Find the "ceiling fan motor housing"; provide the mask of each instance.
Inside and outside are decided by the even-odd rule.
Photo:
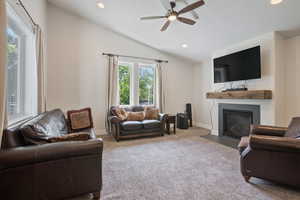
[[[170,1],[171,8],[174,9],[176,6],[176,2],[174,1]]]

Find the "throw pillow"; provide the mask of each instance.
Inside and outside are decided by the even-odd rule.
[[[71,131],[77,131],[89,128],[93,128],[93,122],[92,118],[91,109],[89,108],[85,108],[85,109],[69,111],[67,113],[70,124],[70,127]]]
[[[72,141],[85,141],[90,139],[90,135],[87,133],[72,133],[74,134],[69,134],[64,136],[58,137],[54,137],[49,139],[48,142],[53,143],[59,142]]]
[[[153,107],[145,107],[145,119],[148,120],[157,120],[159,116],[159,109],[157,109]]]
[[[145,113],[143,112],[128,112],[127,122],[128,121],[143,121],[145,118]]]
[[[123,108],[116,108],[115,111],[115,115],[123,121],[125,121],[127,119],[128,115],[125,109]]]

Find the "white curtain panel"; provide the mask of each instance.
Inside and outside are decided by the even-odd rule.
[[[109,56],[108,59],[108,70],[107,93],[107,103],[106,101],[107,114],[106,119],[110,111],[111,106],[115,106],[118,105],[119,101],[119,97],[118,70],[118,57],[114,56]],[[111,132],[111,127],[107,118],[106,123],[106,130],[109,132]]]
[[[6,105],[6,50],[7,46],[6,31],[6,24],[7,26],[6,19],[6,11],[5,0],[0,0],[0,146],[2,141],[3,129],[5,128],[6,124],[6,113],[5,115]]]
[[[38,112],[41,113],[46,111],[46,103],[45,80],[45,68],[44,51],[44,47],[43,34],[41,29],[37,24],[35,27],[35,33],[36,53],[36,59],[38,78]]]
[[[162,114],[163,113],[165,112],[165,92],[163,78],[163,70],[162,63],[158,63],[156,69],[157,83],[157,98],[156,102],[157,106]]]

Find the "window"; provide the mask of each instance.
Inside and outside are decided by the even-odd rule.
[[[118,72],[119,80],[119,93],[120,105],[155,105],[156,91],[155,93],[156,87],[156,69],[155,71],[156,65],[154,64],[132,63],[124,62],[119,62],[119,68]]]
[[[35,51],[34,44],[34,35],[32,29],[24,22],[21,19],[14,11],[9,5],[7,11],[8,15],[7,38],[7,89],[6,93],[7,99],[7,104],[8,122],[12,123],[33,115],[37,113],[37,77],[35,59],[34,55]]]
[[[139,104],[142,105],[153,105],[154,103],[155,85],[155,69],[154,67],[150,65],[139,65]]]
[[[131,79],[130,81],[131,75],[130,73],[131,65],[127,63],[120,63],[119,66],[119,90],[120,98],[119,96],[120,101],[120,105],[129,105],[130,103],[130,87]]]

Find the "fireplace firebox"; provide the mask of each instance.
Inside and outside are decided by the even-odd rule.
[[[219,136],[227,136],[233,138],[239,139],[244,136],[248,136],[250,131],[250,125],[253,124],[260,124],[260,106],[258,105],[253,105],[233,104],[219,104]]]

